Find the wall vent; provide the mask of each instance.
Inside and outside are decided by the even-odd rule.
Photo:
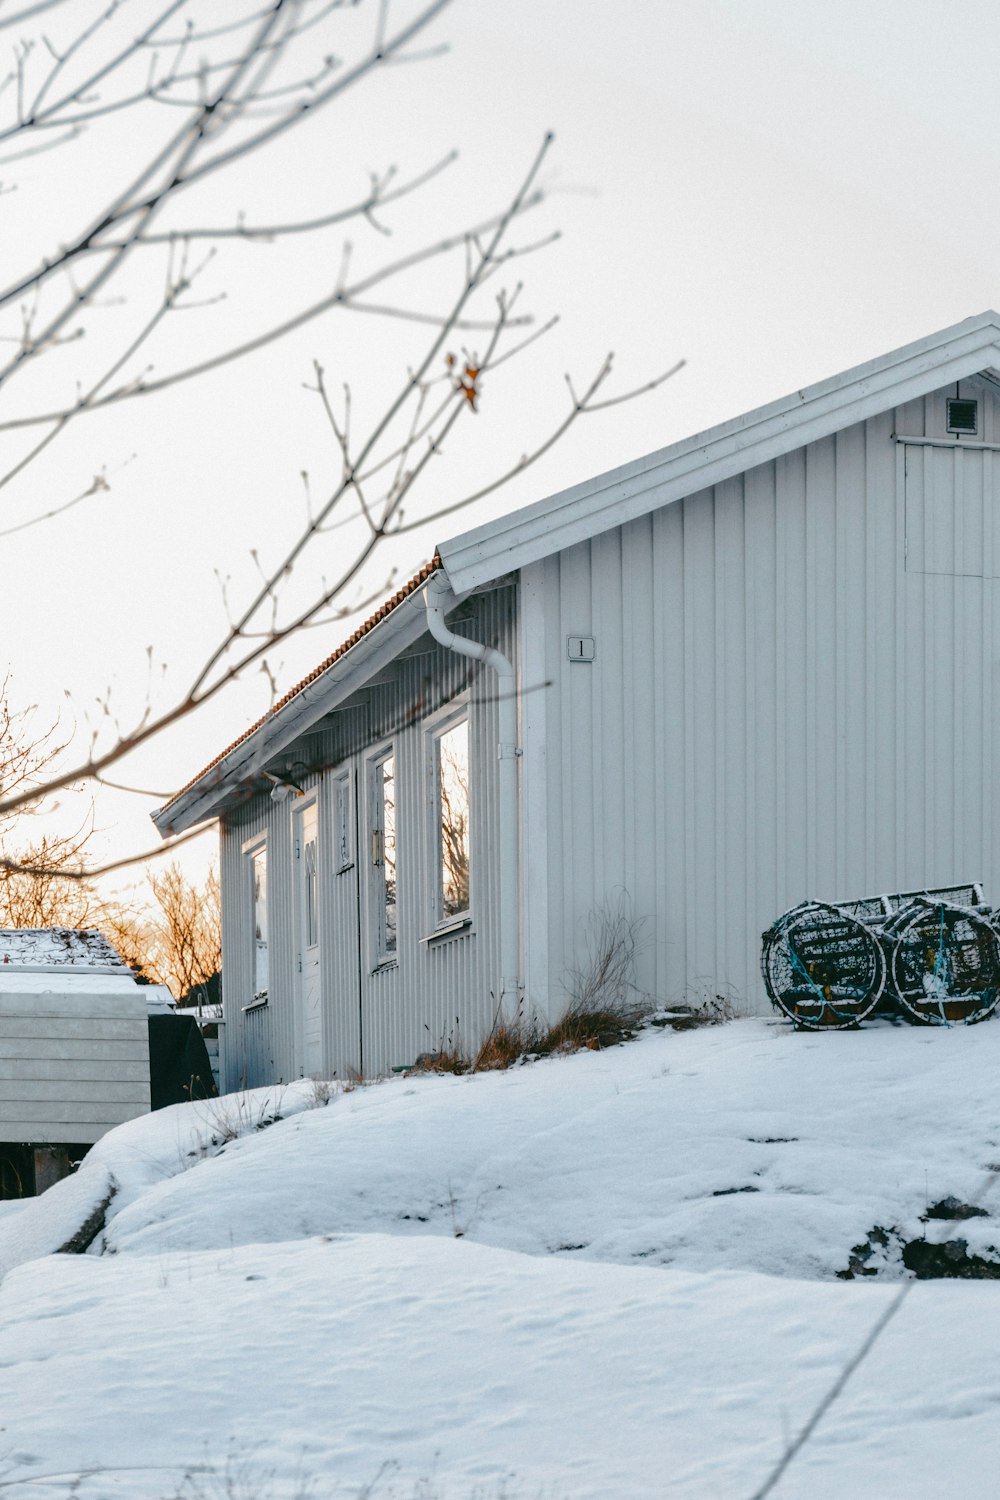
[[[947,399],[947,431],[950,433],[976,435],[978,428],[978,403],[974,399]]]

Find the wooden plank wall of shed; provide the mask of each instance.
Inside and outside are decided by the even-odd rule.
[[[546,643],[534,675],[546,678],[544,758],[528,746],[528,777],[543,776],[548,818],[527,828],[528,857],[548,869],[548,972],[531,976],[540,1010],[564,1004],[572,966],[585,960],[585,933],[590,915],[623,893],[641,921],[638,983],[660,1000],[695,999],[724,990],[752,1009],[767,1007],[757,969],[760,933],[780,911],[806,897],[836,899],[865,893],[983,879],[988,897],[999,901],[1000,844],[992,816],[992,746],[1000,731],[1000,609],[992,609],[996,579],[905,571],[901,434],[946,436],[945,402],[955,386],[818,442],[523,570],[523,592]],[[976,381],[960,389],[980,402],[980,442],[1000,440],[999,399]],[[569,635],[594,635],[597,657],[591,666],[567,661]],[[990,557],[996,487],[983,508],[983,550]],[[985,468],[1000,485],[1000,454],[989,454]]]
[[[147,1112],[150,1106],[149,1060],[146,999],[140,989],[136,997],[72,991],[72,974],[63,993],[56,975],[51,992],[0,993],[0,1140],[22,1142],[93,1143],[115,1126]]]
[[[495,914],[498,848],[496,679],[493,673],[437,645],[428,634],[412,647],[379,682],[351,699],[287,752],[282,762],[304,761],[313,770],[297,773],[305,790],[320,789],[319,889],[325,1073],[350,1077],[359,1067],[358,1003],[359,971],[365,997],[364,1073],[371,1077],[452,1039],[471,1049],[490,1029],[499,963]],[[222,1037],[224,1087],[265,1084],[299,1076],[301,1049],[296,1027],[297,948],[292,845],[292,800],[276,803],[263,793],[227,816],[221,833],[224,1025]],[[349,921],[334,865],[333,786],[347,766],[363,799],[365,751],[392,741],[397,759],[398,937],[398,964],[372,972],[364,907]],[[473,932],[433,945],[420,942],[428,933],[428,891],[432,869],[424,723],[427,716],[468,687],[470,692]],[[269,1004],[260,1010],[242,1011],[253,988],[249,876],[242,850],[261,833],[268,843]],[[514,587],[509,585],[468,599],[448,620],[457,632],[514,653]],[[362,808],[360,855],[364,862],[368,846]]]

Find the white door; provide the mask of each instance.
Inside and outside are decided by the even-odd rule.
[[[301,1041],[301,1072],[305,1075],[319,1075],[323,1067],[323,1044],[319,918],[319,848],[317,803],[315,799],[295,811],[296,826],[295,833],[299,955],[299,1034]]]

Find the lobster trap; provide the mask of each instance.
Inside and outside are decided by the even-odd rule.
[[[1000,941],[997,912],[985,905],[980,885],[966,885],[829,903],[806,901],[784,913],[763,935],[761,965],[765,987],[773,1005],[798,1026],[809,1029],[853,1028],[874,1014],[895,1013],[916,1024],[972,1024],[988,1017],[1000,1002]]]

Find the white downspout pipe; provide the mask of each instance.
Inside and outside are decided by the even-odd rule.
[[[430,633],[441,645],[463,656],[481,661],[497,674],[500,856],[499,909],[500,992],[497,1014],[511,1021],[516,1015],[519,998],[518,969],[518,843],[517,708],[515,672],[512,663],[499,650],[454,634],[445,624],[445,608],[454,606],[454,596],[444,576],[439,572],[432,574],[425,587],[425,605]]]

